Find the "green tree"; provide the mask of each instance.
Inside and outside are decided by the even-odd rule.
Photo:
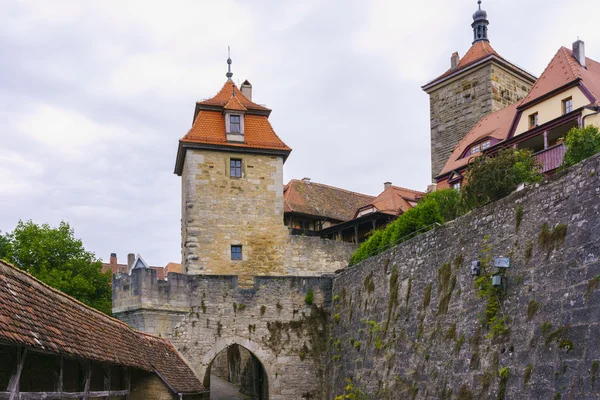
[[[582,128],[574,127],[566,134],[565,142],[567,149],[563,161],[563,166],[568,167],[574,165],[595,154],[600,152],[600,133],[597,127],[593,126],[589,126]]]
[[[0,258],[4,259],[17,267],[26,271],[43,282],[69,295],[90,306],[110,315],[112,299],[110,284],[110,273],[101,273],[101,263],[93,253],[85,250],[81,241],[75,237],[73,229],[65,222],[61,222],[58,227],[52,228],[48,224],[38,225],[30,221],[24,222],[20,220],[13,231],[0,237]]]
[[[492,156],[481,156],[474,159],[469,166],[465,177],[466,181],[461,192],[463,203],[467,209],[472,209],[503,198],[515,190],[520,183],[530,183],[540,181],[542,177],[539,164],[533,156],[531,150],[521,150],[505,149]]]

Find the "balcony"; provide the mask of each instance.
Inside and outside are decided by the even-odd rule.
[[[566,146],[561,143],[538,152],[534,154],[537,161],[541,163],[542,167],[541,172],[546,173],[554,170],[562,165],[563,160],[566,150]]]

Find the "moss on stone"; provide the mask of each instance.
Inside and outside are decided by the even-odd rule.
[[[423,304],[423,308],[426,309],[428,308],[430,304],[431,296],[432,285],[431,283],[424,288]]]
[[[366,290],[368,295],[370,295],[375,289],[375,285],[373,279],[373,272],[370,272],[365,278],[363,283],[364,285],[365,290]]]
[[[533,299],[531,299],[528,304],[527,312],[528,320],[529,321],[533,318],[539,309],[540,303],[539,303]]]
[[[523,380],[523,386],[525,387],[529,382],[532,374],[533,368],[532,363],[528,364],[524,371]]]
[[[597,291],[600,286],[600,275],[599,275],[589,280],[586,291],[585,296],[586,299],[590,296],[592,292]]]
[[[547,257],[554,250],[559,246],[563,244],[566,237],[567,231],[567,224],[558,224],[551,230],[546,222],[544,223],[538,237],[538,243],[543,250],[547,252]]]
[[[521,204],[517,206],[515,212],[515,226],[517,231],[519,230],[522,220],[524,211],[523,208],[523,204],[522,206]]]
[[[594,387],[595,381],[597,377],[598,372],[600,368],[600,361],[598,360],[594,360],[593,362],[592,360],[591,373],[591,386]]]
[[[264,304],[262,307],[261,305],[260,312],[261,316],[265,316],[264,315],[266,312],[266,307]]]
[[[450,300],[457,281],[456,275],[452,274],[451,265],[448,263],[444,263],[438,270],[438,294],[440,294],[440,297],[438,305],[437,315],[442,315],[447,313]]]
[[[457,354],[460,352],[465,341],[465,336],[463,333],[458,339],[456,342],[454,349],[454,353]]]
[[[473,393],[469,389],[466,384],[463,384],[459,389],[457,394],[458,398],[458,400],[473,400],[474,398]]]
[[[534,244],[535,243],[531,240],[530,240],[527,245],[525,249],[525,257],[526,263],[529,263],[533,254]]]
[[[505,398],[506,392],[507,381],[508,381],[510,375],[509,368],[507,367],[503,367],[498,373],[500,381],[499,382],[498,389],[497,400],[502,400]]]
[[[309,288],[306,294],[305,299],[305,304],[309,305],[309,306],[313,304],[314,298],[314,294],[312,288]]]
[[[387,332],[389,325],[392,313],[399,303],[398,300],[399,276],[398,267],[394,265],[389,279],[389,295],[388,302],[387,317],[385,326],[384,330]]]
[[[456,331],[456,323],[452,323],[447,330],[445,335],[445,339],[449,340],[452,339],[456,339],[457,332]]]
[[[548,321],[544,321],[541,325],[541,329],[540,327],[542,333],[545,334],[549,332],[550,332],[551,328],[552,328],[552,324]]]

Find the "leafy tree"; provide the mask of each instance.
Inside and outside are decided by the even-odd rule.
[[[589,126],[582,128],[574,127],[566,134],[565,142],[567,149],[563,161],[563,166],[568,167],[574,165],[595,154],[600,152],[600,133],[597,127],[593,126]]]
[[[469,210],[503,198],[515,190],[520,183],[529,183],[541,180],[540,166],[530,150],[521,150],[505,149],[492,156],[481,156],[474,159],[469,166],[465,177],[466,182],[463,186],[461,194],[464,205]]]
[[[460,216],[464,213],[464,208],[460,192],[454,189],[442,189],[426,194],[419,202],[419,204],[425,204],[431,202],[435,204],[439,211],[440,215],[444,222],[450,221]]]
[[[26,271],[43,282],[69,295],[90,306],[110,315],[112,298],[110,283],[110,273],[101,273],[101,263],[93,253],[85,250],[81,241],[75,237],[73,229],[65,222],[61,222],[58,227],[52,228],[48,224],[38,225],[30,221],[24,222],[20,220],[14,230],[0,237],[0,258],[4,259],[17,267]]]

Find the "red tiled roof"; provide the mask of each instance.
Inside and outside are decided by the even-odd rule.
[[[236,110],[245,111],[248,109],[242,105],[239,100],[237,96],[232,96],[225,106],[224,107],[225,109],[232,110]]]
[[[224,116],[221,112],[215,111],[200,110],[191,129],[180,141],[187,143],[196,143],[218,145],[236,147],[250,148],[288,151],[292,151],[276,134],[266,116],[245,114],[244,119],[244,138],[245,142],[241,143],[233,142],[227,142]]]
[[[228,80],[217,94],[212,98],[202,101],[198,101],[197,104],[204,105],[225,107],[230,101],[232,97],[236,97],[240,104],[245,108],[251,110],[255,110],[270,111],[270,109],[252,102],[239,90],[233,81]]]
[[[157,371],[167,379],[167,384],[179,392],[200,392],[205,390],[194,374],[165,339],[152,338],[132,329],[124,323],[87,306],[65,294],[44,284],[25,272],[0,260],[0,341],[28,347],[49,353],[137,368],[149,371]],[[177,371],[178,375],[170,374],[169,370]]]
[[[179,274],[183,273],[182,264],[178,263],[170,262],[165,266],[165,275],[169,275],[167,274],[171,272],[174,273],[179,273]]]
[[[491,55],[493,55],[505,61],[492,47],[490,43],[485,41],[479,41],[474,43],[464,56],[460,60],[456,68],[450,69],[443,74],[427,83],[426,86],[441,79],[450,75],[475,63]]]
[[[521,104],[525,105],[545,95],[550,92],[578,79],[581,79],[585,87],[590,91],[597,101],[600,100],[600,63],[586,57],[586,65],[587,69],[582,67],[573,55],[571,50],[564,47],[561,47],[550,62]]]
[[[374,206],[378,211],[394,215],[398,215],[405,212],[414,206],[411,203],[416,203],[425,193],[392,185],[379,194],[375,199],[368,204]]]
[[[487,137],[497,139],[501,141],[506,139],[510,130],[511,125],[515,116],[516,110],[519,103],[515,103],[498,111],[483,117],[459,143],[455,148],[439,176],[461,168],[467,165],[471,157],[467,156],[463,158],[460,158],[465,151],[474,143]]]
[[[324,217],[340,221],[346,221],[352,219],[357,209],[372,201],[374,197],[318,183],[310,182],[306,182],[302,180],[292,180],[284,187],[284,211]]]
[[[119,273],[128,273],[128,265],[126,264],[120,264],[102,263],[102,268],[100,272],[105,273],[110,271],[112,275]]]

